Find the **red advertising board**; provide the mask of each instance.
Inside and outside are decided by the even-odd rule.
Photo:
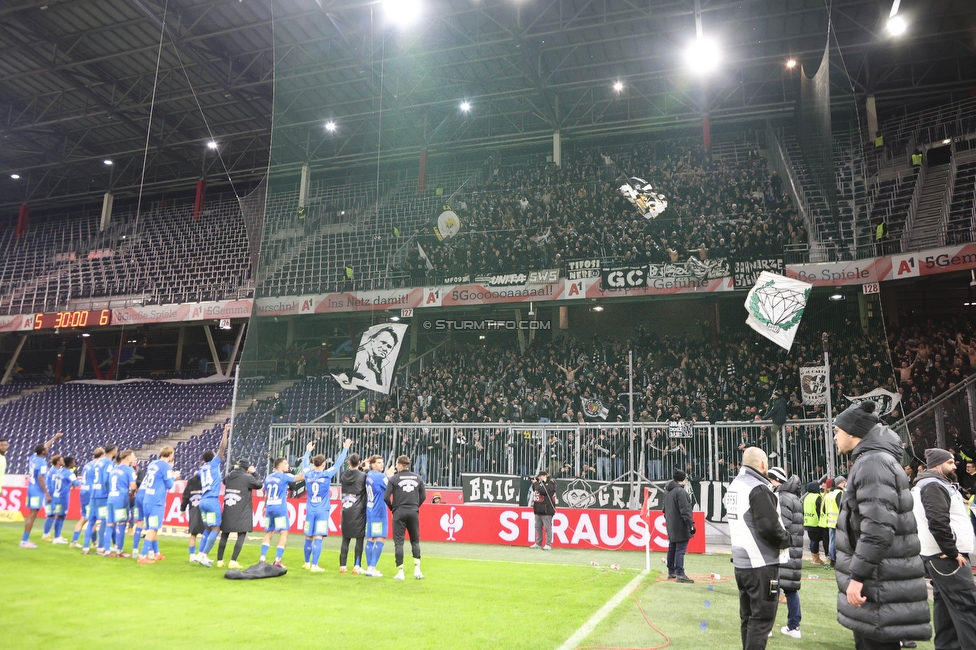
[[[443,542],[527,546],[535,542],[534,516],[531,508],[427,503],[421,509],[421,535],[424,540]],[[668,544],[665,521],[662,511],[651,511],[647,523],[637,510],[559,509],[553,520],[554,544],[558,547],[623,550],[643,550],[649,538],[652,552],[665,552]],[[7,477],[0,498],[0,510],[18,510],[27,515],[26,481],[17,480],[23,477]],[[181,492],[175,489],[167,495],[164,526],[180,528],[188,524],[186,513],[180,511]],[[288,507],[292,533],[302,533],[306,516],[306,499],[288,499]],[[694,511],[693,515],[698,534],[689,542],[688,553],[705,553],[705,522],[703,513]],[[337,489],[333,488],[329,534],[341,533],[341,513]],[[255,531],[264,531],[264,498],[257,492],[254,498],[253,522]],[[68,519],[79,518],[79,490],[72,490]]]

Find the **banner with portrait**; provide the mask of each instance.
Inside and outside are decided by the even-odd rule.
[[[828,379],[826,366],[816,366],[812,367],[800,367],[800,378],[801,392],[803,404],[808,406],[825,405],[827,401]]]
[[[358,346],[353,368],[350,372],[333,376],[344,389],[351,390],[365,388],[389,395],[398,357],[408,325],[397,323],[383,323],[369,328],[363,332]]]

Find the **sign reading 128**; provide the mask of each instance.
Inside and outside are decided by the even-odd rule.
[[[34,314],[33,330],[48,329],[66,329],[83,327],[106,326],[111,324],[112,309],[104,309],[100,310],[84,310],[50,313]]]

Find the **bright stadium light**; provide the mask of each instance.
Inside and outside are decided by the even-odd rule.
[[[843,294],[839,293],[835,293],[829,296],[829,301],[841,301],[845,300],[845,296]]]
[[[466,113],[470,111],[471,109],[471,104],[466,100],[460,104],[460,109],[461,111]]]
[[[421,4],[420,0],[382,0],[382,5],[387,18],[391,22],[399,26],[407,26],[415,22],[419,17],[421,13]]]
[[[212,140],[207,143],[207,147],[212,150],[216,150],[218,145],[215,141]]]
[[[703,75],[710,73],[716,69],[718,65],[720,57],[720,51],[717,43],[709,38],[701,37],[692,42],[685,51],[685,60],[686,64],[692,72]]]
[[[596,305],[591,308],[591,311],[596,312],[601,312],[605,309],[600,305]]]
[[[791,58],[787,61],[786,66],[787,68],[791,69],[795,68],[797,64],[796,60]]]
[[[21,175],[14,173],[10,175],[10,178],[14,180],[19,180]]]
[[[619,80],[614,83],[613,88],[617,93],[619,93],[623,90],[624,86],[624,84]]]
[[[104,165],[109,166],[113,165],[113,161],[110,159],[106,159],[102,161]]]
[[[896,14],[888,19],[886,26],[888,33],[893,36],[899,36],[903,34],[907,31],[908,24],[904,17]]]
[[[337,126],[335,122],[330,120],[326,123],[325,128],[328,132],[335,132],[337,128]]]

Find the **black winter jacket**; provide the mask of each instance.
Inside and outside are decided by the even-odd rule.
[[[342,535],[347,538],[356,539],[365,536],[366,520],[366,487],[365,482],[366,474],[358,469],[350,469],[343,472],[340,477],[342,510],[341,523]]]
[[[533,514],[543,516],[555,516],[555,506],[557,502],[556,491],[556,484],[551,478],[545,481],[537,480],[531,484]]]
[[[253,511],[252,490],[263,488],[263,482],[257,476],[247,473],[244,469],[235,466],[224,479],[225,490],[223,511],[220,529],[224,532],[246,533],[253,531]]]
[[[691,539],[694,526],[693,522],[691,501],[684,486],[672,480],[665,487],[666,493],[663,508],[665,516],[668,538],[669,542],[682,542]]]
[[[799,476],[794,475],[776,489],[782,522],[784,527],[790,535],[789,560],[784,563],[780,562],[779,579],[781,588],[790,591],[797,591],[801,588],[802,568],[802,558],[804,545],[803,506],[800,496],[801,492]]]
[[[838,601],[838,621],[845,627],[877,641],[889,643],[904,640],[928,640],[932,635],[923,566],[908,478],[900,464],[902,449],[898,436],[884,425],[875,425],[851,453],[852,462],[836,532]],[[852,578],[863,583],[862,592],[867,601],[858,608],[849,604],[845,593]]]

